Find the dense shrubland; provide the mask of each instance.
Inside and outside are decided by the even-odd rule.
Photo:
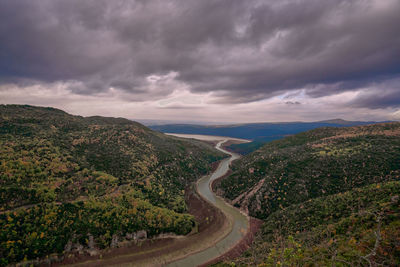
[[[322,128],[303,133],[270,143],[233,164],[233,172],[228,178],[221,181],[219,187],[224,193],[224,197],[233,200],[237,199],[235,203],[239,206],[244,203],[243,198],[250,196],[249,207],[250,215],[263,219],[267,218],[272,212],[296,203],[300,203],[310,199],[346,191],[373,183],[395,180],[400,178],[400,123],[389,123],[369,126],[345,128]],[[251,195],[246,194],[263,179],[262,185],[258,191]]]
[[[146,230],[149,236],[153,236],[163,232],[173,232],[177,234],[186,234],[190,232],[194,224],[194,220],[191,215],[178,213],[167,209],[154,206],[147,201],[139,198],[134,194],[129,193],[116,197],[107,197],[100,199],[92,199],[61,204],[55,203],[47,203],[24,209],[18,209],[12,212],[0,214],[0,221],[2,246],[0,250],[3,256],[2,264],[21,261],[25,259],[34,259],[38,257],[43,257],[52,253],[62,253],[68,242],[77,243],[87,246],[89,245],[89,235],[93,236],[97,247],[104,248],[110,246],[113,237],[117,236],[120,240],[128,234],[142,230]]]
[[[400,201],[400,123],[388,123],[376,125],[346,128],[321,128],[272,142],[235,163],[232,174],[217,185],[220,192],[237,206],[249,211],[250,215],[263,219],[264,224],[258,238],[249,251],[236,260],[236,264],[260,264],[267,266],[325,266],[334,264],[336,266],[367,266],[377,264],[388,266],[398,266],[400,262]]]
[[[185,213],[184,190],[187,185],[210,170],[210,163],[219,159],[223,156],[204,143],[193,141],[187,141],[157,133],[137,123],[125,119],[96,117],[85,118],[71,115],[57,109],[26,106],[0,105],[0,257],[3,264],[32,259],[63,251],[68,241],[86,245],[89,233],[94,239],[97,247],[103,248],[109,246],[113,236],[123,236],[127,233],[145,229],[150,237],[163,232],[173,232],[177,234],[186,234],[191,231],[194,222],[193,217]]]

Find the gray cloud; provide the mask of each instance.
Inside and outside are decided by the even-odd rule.
[[[357,107],[367,107],[373,109],[385,108],[389,107],[396,108],[400,108],[400,95],[399,91],[390,91],[388,92],[384,92],[382,95],[382,92],[375,92],[363,95],[363,96],[352,104]]]
[[[166,106],[160,106],[156,108],[161,109],[166,109],[181,110],[181,109],[184,110],[199,109],[203,108],[199,106],[180,105],[168,105]]]
[[[370,109],[393,108],[400,108],[400,79],[395,79],[391,80],[386,81],[388,82],[381,83],[377,86],[373,86],[361,91],[356,99],[350,102],[349,104],[354,107],[367,107]]]
[[[0,81],[11,83],[34,82],[38,83],[71,82],[70,90],[75,93],[91,95],[109,91],[112,86],[131,95],[132,100],[157,99],[172,93],[177,83],[184,83],[192,92],[214,92],[221,103],[239,103],[256,101],[303,88],[310,97],[319,97],[362,88],[372,84],[381,83],[400,76],[400,2],[396,0],[336,0],[322,1],[316,0],[284,1],[176,0],[167,1],[161,0],[131,1],[81,0],[0,0]],[[353,105],[377,107],[393,106],[400,102],[395,90],[383,95],[379,105],[367,100],[368,96],[361,96]],[[167,77],[171,72],[178,73],[167,82],[160,81],[157,86],[149,80],[149,76]]]
[[[288,105],[300,105],[302,104],[298,101],[293,101],[295,102],[291,101],[286,101],[285,104]]]

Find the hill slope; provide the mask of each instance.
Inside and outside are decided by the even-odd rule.
[[[400,239],[399,225],[400,221],[399,207],[400,181],[400,123],[388,123],[360,127],[338,128],[321,128],[272,142],[234,163],[232,174],[215,185],[219,193],[250,214],[265,221],[260,239],[242,260],[241,263],[264,263],[268,266],[279,263],[290,266],[342,264],[346,265],[366,265],[373,262],[389,265],[399,264],[400,258],[398,243]]]
[[[190,232],[194,224],[193,217],[185,213],[184,190],[186,186],[210,170],[210,163],[224,156],[204,143],[171,137],[153,131],[137,123],[121,118],[85,117],[73,116],[58,109],[11,105],[0,105],[0,252],[1,264],[5,264],[45,256],[55,252],[61,253],[72,244],[80,244],[90,247],[107,247],[141,230],[145,230],[149,236],[165,232],[174,232],[181,235]]]

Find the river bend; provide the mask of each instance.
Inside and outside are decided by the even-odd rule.
[[[221,198],[215,195],[211,188],[212,181],[219,178],[227,173],[229,170],[231,162],[239,158],[238,154],[230,152],[222,148],[221,145],[229,139],[226,139],[219,142],[215,147],[222,152],[230,155],[230,157],[222,160],[216,170],[210,175],[202,177],[197,183],[197,192],[206,200],[221,210],[227,217],[230,222],[232,229],[227,236],[217,242],[214,246],[188,256],[172,263],[166,266],[174,266],[178,267],[185,266],[197,266],[210,261],[210,260],[214,259],[223,254],[236,245],[246,234],[249,227],[249,221],[247,216],[243,214],[236,208],[227,203]]]

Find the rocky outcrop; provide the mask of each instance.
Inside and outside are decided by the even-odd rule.
[[[125,237],[127,240],[138,241],[146,240],[147,238],[147,232],[144,230],[140,230],[140,231],[132,233],[127,233],[125,236]]]
[[[244,211],[247,215],[249,212],[248,208],[249,204],[249,199],[255,195],[261,188],[264,183],[265,179],[261,179],[251,190],[245,192],[240,195],[231,202],[233,203],[231,204],[240,206],[240,209]],[[260,209],[262,207],[258,205]]]

